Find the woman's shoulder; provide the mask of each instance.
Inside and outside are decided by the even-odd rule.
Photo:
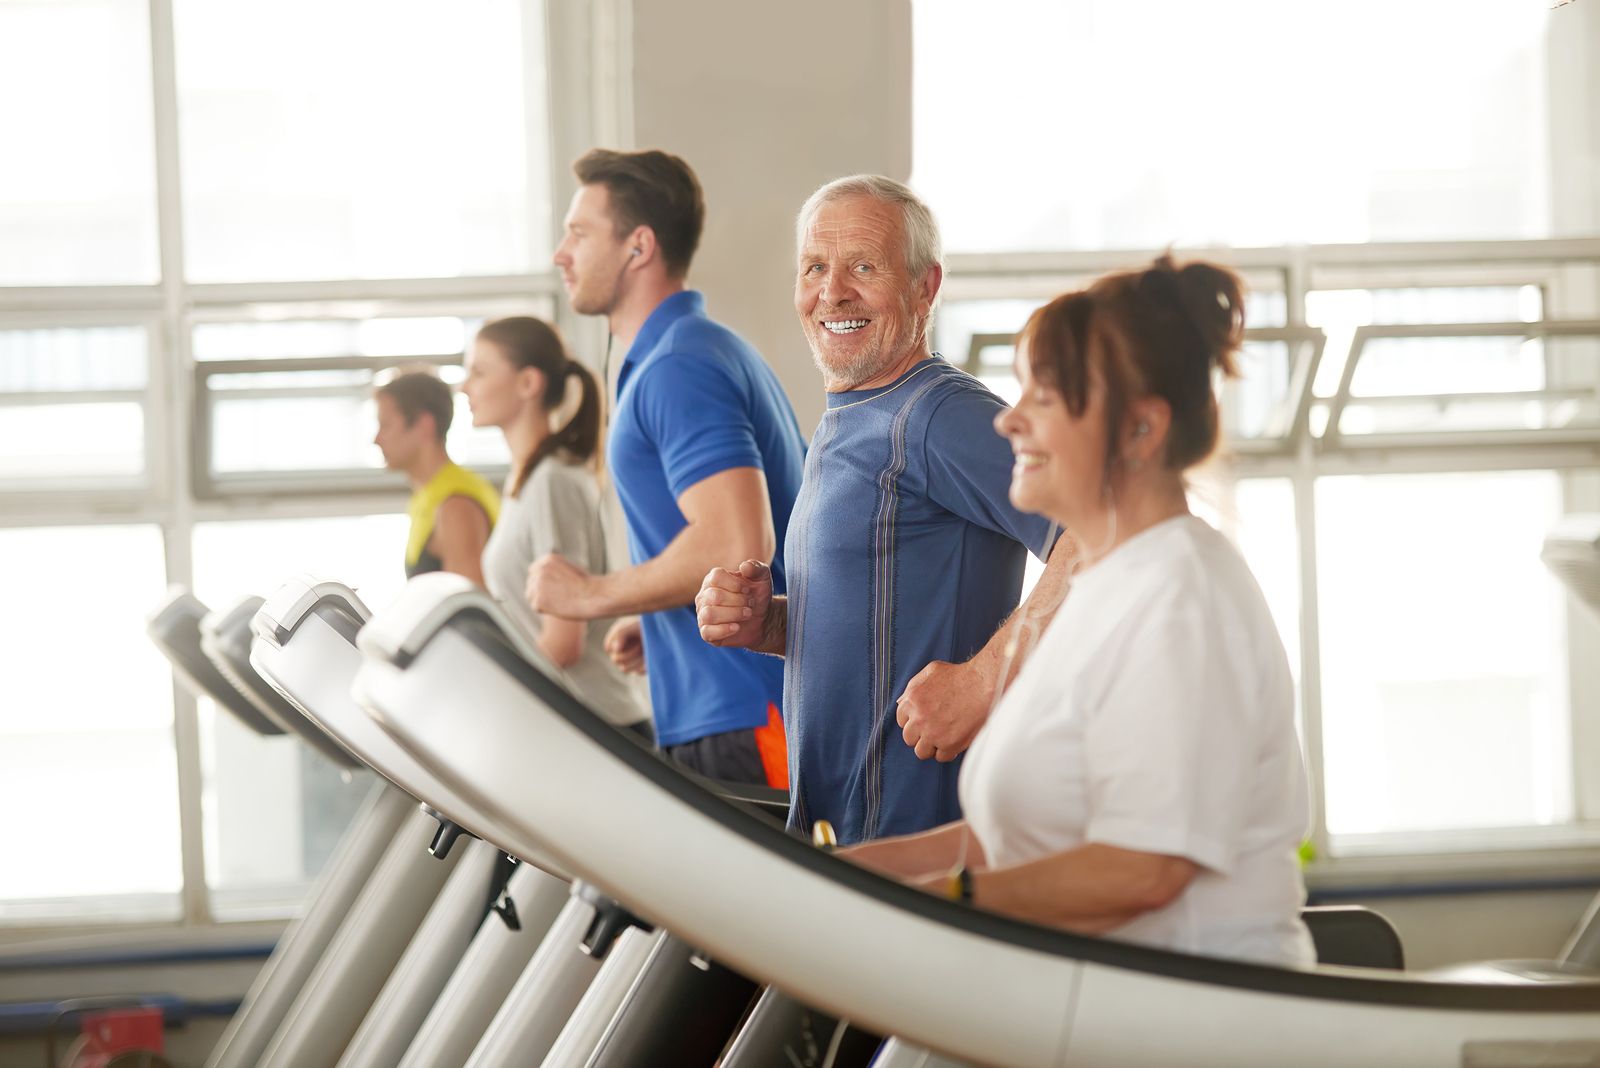
[[[585,496],[598,496],[598,480],[596,474],[589,465],[556,453],[547,457],[536,466],[529,476],[524,492],[531,490],[541,496],[557,493],[569,494],[580,492]]]
[[[1250,568],[1232,541],[1205,521],[1185,514],[1144,532],[1106,560],[1109,565],[1095,580],[1095,591],[1118,610],[1111,613],[1136,626],[1196,613],[1213,618],[1252,617],[1265,612],[1265,601]]]

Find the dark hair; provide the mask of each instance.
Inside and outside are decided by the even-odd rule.
[[[517,497],[532,471],[547,457],[558,450],[581,462],[591,461],[599,449],[601,413],[599,389],[593,374],[580,363],[570,358],[557,331],[549,324],[534,317],[516,316],[489,322],[478,331],[477,339],[495,344],[516,369],[536,368],[544,374],[546,385],[543,401],[546,411],[557,409],[565,400],[569,379],[575,379],[580,393],[578,406],[573,418],[543,441],[529,458],[520,462],[515,457],[509,496]]]
[[[1106,275],[1084,291],[1064,294],[1034,312],[1018,338],[1018,345],[1026,345],[1033,375],[1059,390],[1073,416],[1081,416],[1087,405],[1091,360],[1105,382],[1106,396],[1107,469],[1113,464],[1131,400],[1140,396],[1157,395],[1167,402],[1172,413],[1163,456],[1167,469],[1182,471],[1205,459],[1215,448],[1219,434],[1219,411],[1211,377],[1214,369],[1229,377],[1237,375],[1234,357],[1242,342],[1244,326],[1243,284],[1237,273],[1203,260],[1179,265],[1166,253],[1145,269]]]
[[[433,417],[437,440],[442,444],[451,425],[454,412],[452,390],[431,370],[418,370],[400,373],[376,388],[374,394],[389,397],[399,409],[408,427],[414,425],[420,416],[427,414]]]
[[[659,150],[624,152],[595,148],[577,160],[572,169],[582,185],[601,185],[607,189],[613,222],[619,237],[642,225],[654,231],[662,259],[670,274],[678,278],[686,274],[702,234],[705,216],[704,195],[695,173],[682,158]]]

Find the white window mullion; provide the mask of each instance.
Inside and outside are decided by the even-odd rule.
[[[187,304],[182,206],[176,50],[172,0],[150,0],[152,71],[162,305],[162,321],[157,344],[152,347],[149,420],[152,487],[168,508],[163,527],[168,582],[188,586],[192,580],[193,501],[189,473],[189,378]],[[174,681],[174,721],[183,875],[183,914],[186,924],[209,923],[212,914],[206,878],[202,794],[201,750],[196,699]]]
[[[1316,474],[1311,440],[1301,440],[1297,469],[1293,479],[1296,536],[1299,557],[1300,649],[1300,681],[1303,740],[1313,808],[1310,836],[1317,857],[1325,858],[1330,855],[1327,819],[1327,801],[1322,722],[1322,697],[1315,502]]]

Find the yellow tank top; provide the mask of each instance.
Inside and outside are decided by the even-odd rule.
[[[463,496],[477,503],[484,510],[492,530],[499,517],[499,494],[489,482],[477,474],[452,462],[446,464],[423,486],[413,492],[408,505],[410,529],[406,553],[406,570],[408,576],[439,569],[440,565],[436,558],[424,559],[426,547],[433,532],[438,509],[448,497]]]

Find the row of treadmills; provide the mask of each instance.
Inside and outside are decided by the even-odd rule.
[[[349,587],[305,577],[219,613],[178,592],[151,618],[150,633],[185,680],[260,733],[293,733],[339,766],[376,771],[377,785],[208,1061],[208,1068],[470,1068],[720,1064],[728,1066],[1165,1065],[1600,1066],[1600,973],[1575,961],[1494,962],[1431,973],[1404,972],[1392,929],[1363,909],[1306,910],[1323,964],[1301,971],[1201,958],[1042,928],[936,899],[865,871],[784,832],[782,794],[712,782],[680,769],[588,710],[496,604],[464,579],[438,573],[413,579],[393,606],[374,617]]]

